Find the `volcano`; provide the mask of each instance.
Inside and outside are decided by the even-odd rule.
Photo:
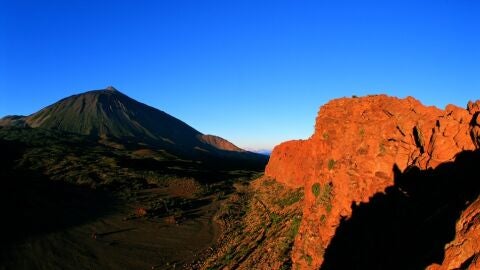
[[[243,150],[232,143],[218,136],[204,134],[195,129],[184,122],[162,111],[135,100],[122,93],[110,85],[104,89],[90,91],[70,96],[44,108],[39,111],[28,116],[6,116],[0,120],[0,126],[15,126],[48,129],[106,139],[111,138],[127,142],[139,143],[163,149],[175,155],[188,158],[201,156],[232,157],[247,159],[256,159],[266,162],[267,157]]]

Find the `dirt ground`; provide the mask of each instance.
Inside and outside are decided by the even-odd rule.
[[[166,189],[145,190],[141,195],[143,201],[127,204],[125,202],[117,203],[111,213],[81,224],[46,233],[30,236],[19,242],[12,243],[7,251],[2,252],[1,257],[0,269],[180,269],[184,264],[192,262],[196,259],[197,254],[213,245],[219,235],[217,224],[213,221],[213,217],[219,207],[220,201],[214,199],[214,195],[197,198],[193,202],[199,201],[205,203],[197,203],[181,214],[185,217],[177,222],[169,217],[131,217],[136,210],[158,196],[162,196]],[[76,208],[72,208],[68,215],[75,215]]]

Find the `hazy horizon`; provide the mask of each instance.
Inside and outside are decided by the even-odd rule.
[[[245,149],[271,149],[282,141],[307,138],[312,134],[315,118],[320,106],[334,98],[381,93],[400,97],[413,96],[424,104],[444,108],[449,102],[463,108],[469,100],[479,99],[480,79],[480,32],[478,15],[480,3],[464,1],[365,1],[305,2],[281,1],[183,1],[165,2],[147,1],[143,6],[133,1],[21,1],[3,1],[0,6],[0,117],[13,114],[31,114],[67,96],[112,85],[132,98],[166,112],[190,125],[201,132],[220,136]]]

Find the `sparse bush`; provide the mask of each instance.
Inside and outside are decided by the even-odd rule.
[[[275,213],[271,213],[270,215],[270,219],[273,226],[274,225],[278,223],[282,220],[282,217],[279,215]]]
[[[303,192],[301,188],[294,191],[287,194],[287,195],[280,199],[275,202],[279,205],[279,206],[283,208],[287,206],[289,206],[298,202],[299,201],[303,198]]]
[[[327,212],[330,212],[332,208],[333,189],[333,187],[331,183],[327,183],[323,188],[321,195],[318,199],[320,203],[320,204],[324,206]]]
[[[320,223],[321,225],[325,225],[326,221],[326,216],[324,215],[323,214],[320,218]]]
[[[330,159],[328,162],[328,169],[331,170],[334,168],[335,164],[336,163],[334,159]]]
[[[275,180],[273,179],[267,179],[263,181],[262,185],[268,187],[268,186],[272,186],[275,182]]]
[[[301,258],[305,260],[309,266],[311,266],[313,259],[310,255],[306,254],[307,255],[303,254]]]
[[[234,256],[235,252],[234,254],[234,251],[232,247],[224,256],[222,259],[222,262],[225,264],[229,264],[232,260]]]
[[[301,216],[295,216],[293,220],[292,221],[292,225],[289,233],[289,237],[292,241],[295,238],[298,233],[301,222]]]
[[[322,136],[324,140],[328,140],[329,136],[328,132],[324,131],[326,132],[323,132]]]
[[[312,187],[312,192],[316,198],[320,195],[321,190],[321,186],[320,183],[317,182],[313,184]]]

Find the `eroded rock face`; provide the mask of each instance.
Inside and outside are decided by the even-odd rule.
[[[307,140],[285,142],[275,148],[266,169],[266,175],[272,177],[292,187],[305,187],[305,202],[302,224],[293,249],[292,260],[301,269],[319,268],[324,260],[324,253],[342,219],[348,219],[352,214],[352,204],[367,203],[374,194],[385,192],[386,188],[394,186],[394,167],[403,172],[409,167],[415,166],[422,170],[433,169],[443,163],[453,161],[459,152],[480,148],[480,101],[469,103],[466,110],[449,104],[443,111],[435,107],[428,107],[411,97],[400,99],[383,95],[358,98],[345,98],[333,100],[321,107],[316,120],[315,133]]]

